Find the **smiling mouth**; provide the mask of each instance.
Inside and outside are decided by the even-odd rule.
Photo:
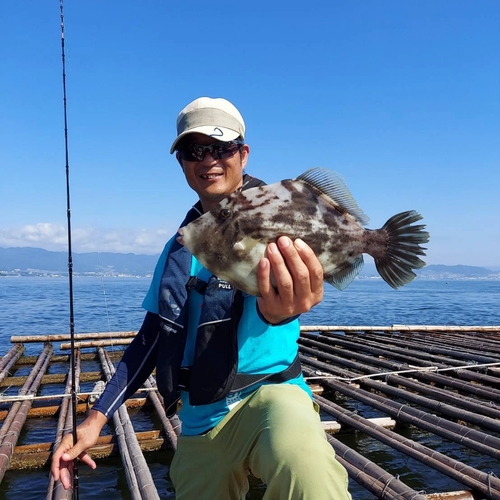
[[[206,174],[199,176],[203,179],[206,180],[210,180],[215,179],[223,175],[220,173],[216,173],[218,174]]]

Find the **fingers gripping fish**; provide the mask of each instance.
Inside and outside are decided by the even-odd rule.
[[[267,245],[283,234],[293,239],[301,238],[314,250],[324,270],[324,280],[341,290],[347,287],[363,267],[363,252],[371,255],[374,259],[378,273],[394,289],[411,282],[416,276],[413,270],[423,267],[426,263],[418,257],[425,254],[422,245],[429,241],[429,233],[424,230],[425,225],[414,224],[423,217],[413,210],[400,213],[390,218],[382,228],[374,230],[364,228],[368,223],[368,218],[359,207],[342,180],[333,172],[320,168],[315,168],[305,172],[295,179],[235,192],[221,202],[218,206],[179,230],[179,240],[212,273],[236,287],[252,295],[259,295],[257,280],[257,266],[260,259],[264,257]]]

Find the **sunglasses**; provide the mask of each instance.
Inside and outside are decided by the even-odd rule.
[[[214,159],[226,159],[234,156],[244,143],[240,141],[231,141],[229,142],[221,142],[208,145],[192,144],[188,144],[178,149],[179,154],[181,159],[185,161],[202,161],[207,151],[209,152]]]

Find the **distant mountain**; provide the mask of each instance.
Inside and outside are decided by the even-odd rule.
[[[139,276],[145,276],[153,273],[159,255],[128,254],[107,252],[100,253],[96,252],[89,253],[73,253],[73,272],[80,274],[123,274]],[[68,267],[67,263],[68,257],[67,252],[53,252],[38,248],[24,247],[13,247],[9,248],[0,248],[0,272],[18,270],[32,274],[62,274],[67,273]]]
[[[488,269],[483,267],[462,265],[428,265],[423,268],[416,271],[417,276],[424,278],[430,278],[434,279],[441,278],[445,279],[474,278],[485,278],[489,277],[494,278],[500,278],[500,271],[496,269]],[[373,263],[367,262],[364,266],[359,275],[361,277],[374,277],[379,275]]]
[[[73,270],[74,274],[99,275],[122,275],[145,276],[153,273],[159,255],[129,254],[106,252],[101,253],[94,252],[90,253],[73,253]],[[67,274],[67,252],[54,252],[36,248],[26,247],[0,248],[0,274],[32,275]],[[493,270],[482,267],[459,265],[450,266],[446,265],[429,265],[417,271],[417,275],[424,279],[464,279],[468,278],[499,279],[500,273],[498,269]],[[359,275],[360,278],[380,277],[374,264],[370,262],[366,262]]]
[[[460,265],[449,266],[447,265],[430,265],[421,269],[418,273],[422,277],[430,275],[441,274],[458,275],[470,277],[482,277],[491,275],[498,274],[498,271],[491,270],[483,267]]]

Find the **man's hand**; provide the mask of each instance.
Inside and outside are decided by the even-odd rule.
[[[107,422],[106,417],[101,413],[97,411],[91,410],[89,415],[77,428],[77,442],[73,447],[73,437],[72,433],[66,434],[61,441],[60,445],[54,452],[52,458],[51,472],[55,481],[60,480],[64,488],[67,489],[72,485],[72,474],[74,459],[78,457],[83,462],[95,470],[96,464],[92,458],[85,452],[97,442],[101,430]]]
[[[323,270],[321,264],[312,250],[306,243],[299,239],[292,242],[290,238],[283,236],[278,239],[277,244],[271,242],[267,248],[266,257],[260,260],[257,273],[259,288],[261,296],[257,299],[260,312],[269,323],[277,324],[293,316],[307,312],[321,301],[323,297]],[[274,282],[272,282],[271,276],[274,276]]]

